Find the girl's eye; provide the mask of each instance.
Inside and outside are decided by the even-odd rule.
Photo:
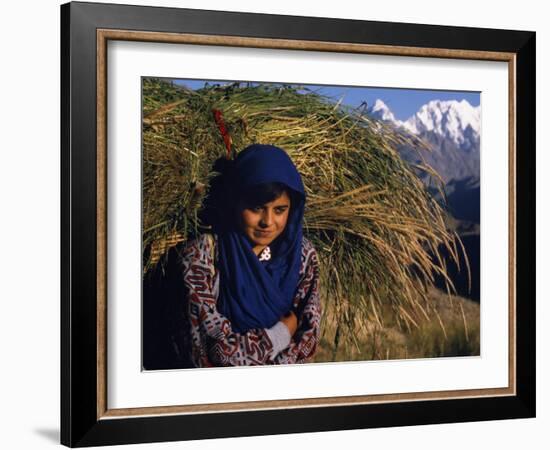
[[[276,213],[278,214],[282,214],[286,211],[286,207],[282,207],[280,208],[276,208]]]

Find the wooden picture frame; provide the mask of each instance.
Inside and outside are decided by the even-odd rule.
[[[242,13],[72,2],[61,6],[61,143],[61,225],[61,443],[70,447],[336,430],[377,427],[535,417],[535,33],[531,32]],[[508,118],[509,216],[507,249],[509,256],[508,386],[499,388],[259,401],[118,409],[109,408],[107,400],[107,251],[107,146],[108,124],[106,100],[107,82],[107,45],[108,41],[126,41],[277,49],[434,58],[498,61],[507,63],[509,76]]]

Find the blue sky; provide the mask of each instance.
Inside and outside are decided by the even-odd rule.
[[[480,92],[474,92],[412,89],[396,88],[383,88],[334,86],[302,85],[321,94],[331,98],[336,102],[343,96],[344,98],[342,103],[353,107],[358,107],[364,100],[371,107],[377,99],[383,100],[393,112],[396,118],[400,120],[405,120],[417,112],[420,107],[432,100],[456,100],[460,101],[465,99],[473,106],[479,106],[480,102]],[[203,87],[206,80],[182,80],[172,80],[177,84],[184,85],[192,89],[198,89]],[[224,84],[230,81],[207,80],[211,84]]]

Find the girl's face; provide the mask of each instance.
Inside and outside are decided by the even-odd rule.
[[[240,214],[241,224],[241,229],[254,245],[253,250],[258,256],[263,249],[276,239],[284,230],[286,226],[291,206],[290,198],[285,190],[281,195],[272,201],[262,205],[242,209]]]

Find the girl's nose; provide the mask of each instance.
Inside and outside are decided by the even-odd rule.
[[[267,209],[263,212],[265,213],[262,215],[260,226],[261,225],[266,228],[270,226],[273,222],[273,211],[269,210],[271,209]]]

